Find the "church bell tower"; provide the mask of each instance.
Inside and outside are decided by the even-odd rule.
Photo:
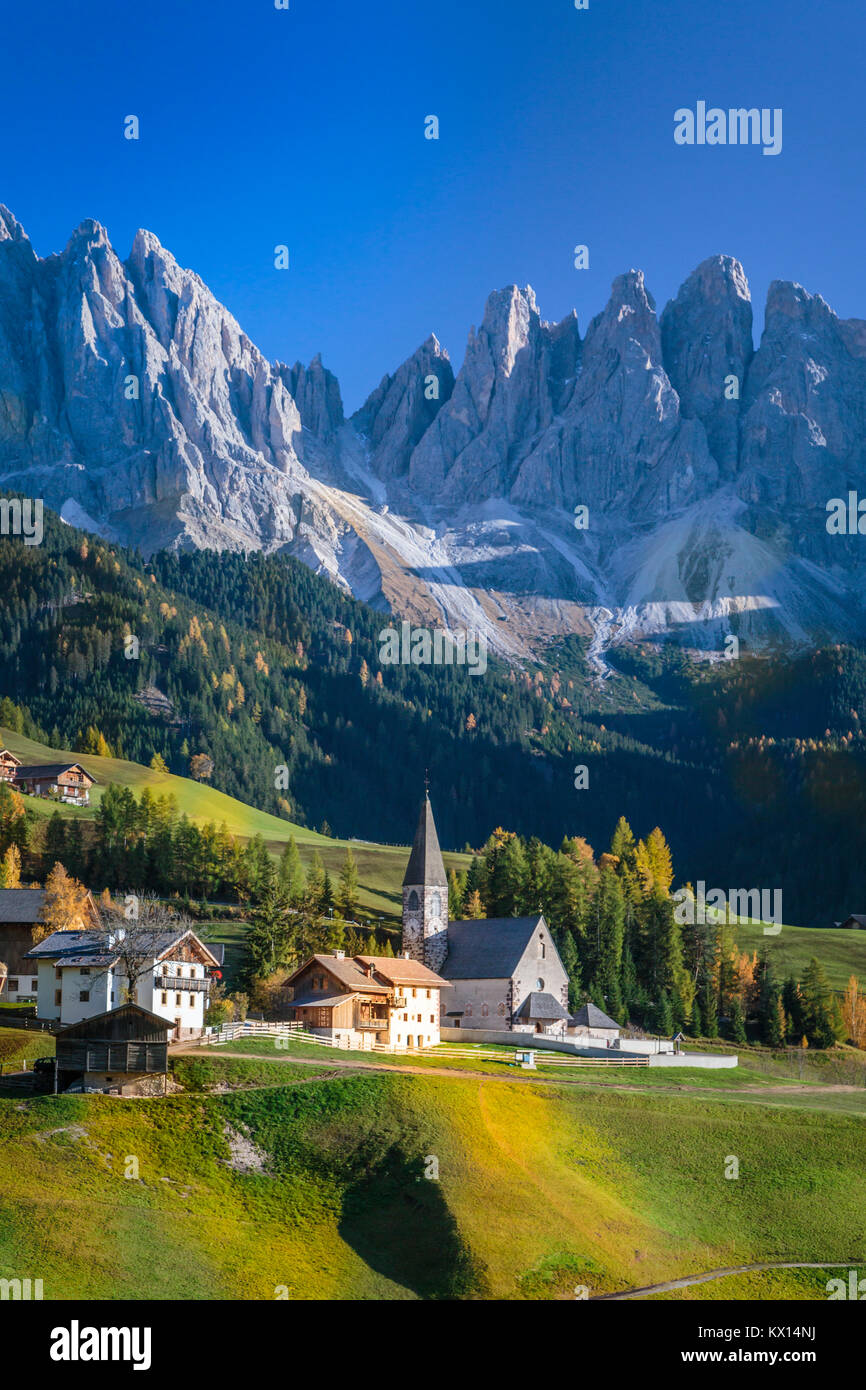
[[[438,972],[444,964],[448,950],[448,893],[446,876],[428,792],[426,792],[403,884],[402,945],[412,958]]]

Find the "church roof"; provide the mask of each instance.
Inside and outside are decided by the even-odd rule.
[[[594,1027],[605,1029],[614,1029],[619,1030],[620,1025],[609,1017],[593,1003],[589,1002],[583,1005],[569,1021],[571,1026]]]
[[[533,991],[525,999],[518,1010],[516,1016],[523,1019],[545,1021],[567,1019],[567,1011],[550,993]]]
[[[418,824],[403,884],[410,887],[436,887],[447,888],[447,881],[431,806],[429,795],[426,795],[420,811]]]
[[[539,915],[531,917],[451,921],[448,927],[448,953],[439,973],[446,979],[510,978],[514,973],[536,928],[544,919]]]

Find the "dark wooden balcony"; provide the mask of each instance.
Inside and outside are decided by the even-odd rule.
[[[155,976],[154,981],[154,988],[160,990],[166,990],[196,992],[208,992],[210,985],[210,980],[198,978],[188,978],[176,976]]]

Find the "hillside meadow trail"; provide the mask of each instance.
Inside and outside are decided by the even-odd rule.
[[[838,1270],[862,1267],[864,1260],[843,1262],[813,1262],[791,1261],[756,1263],[718,1269],[655,1284],[612,1293],[591,1295],[589,1301],[608,1301],[625,1300],[679,1289],[731,1276],[754,1272],[761,1272],[788,1269],[819,1269]]]

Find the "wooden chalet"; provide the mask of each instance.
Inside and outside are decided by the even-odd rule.
[[[66,804],[86,807],[89,803],[89,792],[96,780],[78,763],[57,763],[51,764],[19,765],[16,770],[13,783],[15,789],[27,795],[55,798]]]

